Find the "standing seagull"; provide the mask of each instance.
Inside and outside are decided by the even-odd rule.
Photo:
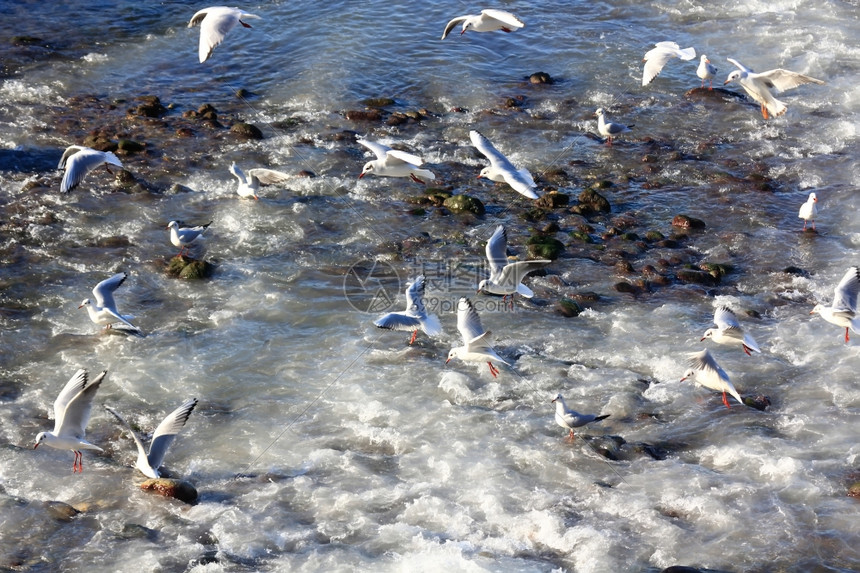
[[[516,191],[530,199],[538,199],[539,197],[535,191],[536,185],[529,171],[525,168],[517,170],[507,157],[497,150],[487,138],[477,131],[473,130],[469,134],[473,145],[490,161],[491,165],[482,169],[477,178],[486,178],[496,182],[505,182]]]
[[[242,197],[252,197],[256,200],[258,200],[257,192],[261,185],[268,185],[281,183],[286,181],[291,178],[288,174],[281,172],[264,168],[256,168],[248,170],[247,175],[233,162],[230,167],[230,172],[235,176],[238,181],[237,193]]]
[[[72,450],[75,455],[73,466],[73,473],[82,472],[82,450],[90,450],[103,451],[100,447],[94,445],[85,440],[85,431],[91,415],[92,402],[97,391],[108,371],[103,371],[89,384],[88,379],[88,374],[86,370],[80,368],[67,383],[56,399],[53,406],[55,422],[54,430],[50,432],[42,432],[37,435],[34,449],[43,444],[56,449],[65,449]]]
[[[109,164],[122,168],[122,164],[115,154],[111,152],[103,152],[85,146],[72,145],[66,148],[57,167],[65,170],[60,189],[62,193],[66,193],[77,187],[87,174],[103,164],[110,174]]]
[[[551,402],[556,404],[555,420],[558,425],[569,430],[569,439],[574,439],[574,435],[573,428],[581,427],[592,422],[599,421],[608,418],[610,415],[604,415],[582,414],[568,408],[560,392]]]
[[[188,29],[200,24],[199,53],[199,60],[201,64],[210,57],[215,48],[222,43],[227,33],[239,24],[247,28],[252,28],[242,19],[253,18],[260,19],[260,17],[243,11],[237,8],[220,6],[203,9],[194,14],[189,23]]]
[[[727,398],[726,393],[730,393],[739,403],[744,404],[741,397],[731,382],[729,377],[726,373],[719,365],[707,349],[690,356],[690,361],[691,368],[687,370],[681,380],[682,382],[691,377],[695,377],[695,382],[699,385],[714,390],[722,392],[723,398],[723,402],[727,408],[730,408]]]
[[[505,301],[509,294],[514,302],[512,296],[516,293],[527,298],[533,298],[534,292],[521,282],[528,273],[542,268],[551,263],[551,260],[535,260],[508,262],[507,255],[507,238],[504,226],[499,225],[487,243],[486,248],[486,255],[489,263],[490,271],[489,279],[482,280],[478,286],[478,293],[485,293],[503,295]]]
[[[607,138],[607,144],[612,146],[612,138],[617,135],[631,130],[634,125],[625,125],[606,121],[604,109],[599,107],[594,114],[598,117],[598,130],[600,134]]]
[[[435,179],[435,175],[429,170],[419,168],[424,162],[420,157],[403,151],[393,149],[380,143],[358,138],[357,142],[372,151],[377,158],[365,164],[359,178],[360,179],[369,173],[379,176],[398,177],[410,177],[414,182],[424,184],[431,182]]]
[[[785,113],[787,109],[786,105],[774,97],[772,91],[778,93],[809,83],[822,84],[826,82],[799,73],[781,69],[770,70],[762,73],[757,73],[731,58],[727,59],[739,69],[731,72],[724,83],[724,85],[736,80],[752,99],[760,104],[763,117],[767,120],[770,116],[777,117]]]
[[[700,59],[700,63],[697,69],[697,76],[702,79],[702,87],[703,89],[705,80],[708,80],[710,89],[712,90],[712,80],[718,70],[715,66],[713,66],[707,56],[703,54]]]
[[[714,322],[717,327],[705,330],[701,342],[708,338],[719,344],[734,345],[741,345],[746,355],[751,355],[750,351],[761,352],[752,336],[745,332],[738,321],[735,313],[726,307],[722,306],[716,309],[714,315]]]
[[[184,250],[189,249],[191,244],[200,238],[207,228],[211,225],[212,221],[204,225],[189,227],[179,227],[178,221],[170,221],[167,227],[170,231],[170,237],[171,243],[180,248],[180,252],[176,256],[178,257],[182,255]]]
[[[93,323],[106,325],[106,328],[111,328],[112,323],[120,321],[135,331],[140,333],[140,329],[129,322],[135,316],[119,314],[114,300],[113,293],[127,279],[127,273],[120,272],[100,282],[93,288],[92,292],[95,299],[95,304],[89,298],[82,301],[78,308],[85,307]]]
[[[135,465],[145,476],[155,479],[161,477],[160,468],[167,450],[177,435],[184,426],[198,402],[196,398],[188,399],[178,408],[169,414],[157,427],[153,434],[148,454],[141,440],[122,416],[106,405],[105,409],[113,415],[130,433],[137,447],[138,455]]]
[[[438,335],[441,331],[441,325],[437,316],[427,313],[424,303],[425,279],[424,275],[419,275],[412,284],[408,286],[405,292],[406,296],[406,308],[404,312],[393,312],[386,314],[375,321],[374,325],[380,328],[405,331],[413,331],[409,344],[413,344],[419,329],[424,331],[427,335],[432,336]]]
[[[498,368],[493,364],[493,360],[512,366],[499,356],[489,343],[491,332],[483,329],[478,315],[469,299],[464,297],[459,299],[458,310],[457,327],[464,341],[464,346],[452,348],[449,353],[446,364],[453,358],[458,358],[464,361],[477,362],[486,361],[493,376],[495,378],[499,372]]]
[[[798,217],[804,219],[804,226],[802,230],[805,232],[808,220],[812,220],[812,230],[815,230],[815,217],[817,214],[817,198],[816,193],[813,192],[809,194],[807,201],[800,207]]]
[[[696,57],[695,49],[691,47],[682,50],[676,42],[667,41],[658,43],[649,51],[645,54],[643,59],[646,63],[643,70],[642,86],[646,86],[653,81],[670,59],[678,57],[683,60],[690,60]]]
[[[857,316],[858,294],[860,294],[860,267],[850,267],[836,287],[833,301],[829,307],[818,303],[809,314],[820,314],[826,321],[845,328],[845,343],[849,343],[849,329],[856,333],[860,333],[860,317]]]
[[[441,40],[444,40],[447,36],[457,24],[462,23],[462,28],[461,35],[470,29],[477,32],[490,32],[500,30],[507,32],[512,32],[525,26],[525,23],[511,13],[496,9],[483,9],[479,15],[468,15],[455,18],[448,22],[444,30]]]

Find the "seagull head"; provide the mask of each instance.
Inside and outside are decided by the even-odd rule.
[[[79,309],[92,304],[91,300],[89,299],[84,299],[80,304],[78,308],[80,308]]]
[[[492,166],[488,166],[483,168],[477,177],[478,178],[484,178],[491,179],[490,175],[491,167]]]
[[[600,117],[604,115],[604,111],[603,108],[598,108],[595,113],[595,116]]]
[[[733,81],[740,80],[744,76],[744,72],[740,70],[733,70],[728,76],[724,84],[725,85]]]
[[[488,279],[483,279],[479,284],[477,288],[477,293],[479,294],[484,291],[488,283]]]
[[[563,398],[561,394],[560,393],[556,395],[556,397],[550,402],[553,403],[554,403],[558,401],[563,402]]]
[[[178,223],[174,220],[175,221],[170,221],[167,226],[168,229],[173,229],[178,228]]]
[[[373,161],[370,161],[365,164],[363,168],[361,173],[358,178],[360,179],[362,178],[368,173],[372,172],[374,168]]]
[[[809,198],[810,200],[811,198],[812,202],[817,202],[817,197],[815,193],[813,192],[814,193],[810,193]]]
[[[816,304],[814,308],[810,311],[810,314],[817,314],[821,312],[825,307],[824,305],[820,304]]]
[[[712,338],[714,334],[715,330],[716,329],[708,329],[704,332],[703,336],[700,341],[703,341],[708,338]]]
[[[36,437],[36,441],[34,447],[34,449],[38,448],[39,445],[44,442],[47,438],[47,432],[40,432]]]
[[[688,369],[680,380],[682,382],[691,377],[694,376],[694,370],[692,369]]]
[[[452,348],[449,353],[446,362],[446,364],[450,362],[452,359],[457,358],[459,357],[461,349],[462,348],[458,347],[456,348]]]

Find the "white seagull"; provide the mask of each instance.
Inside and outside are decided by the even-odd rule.
[[[569,430],[569,439],[574,439],[574,433],[573,428],[581,427],[592,422],[599,421],[608,418],[610,415],[604,415],[582,414],[568,408],[560,392],[551,402],[556,404],[555,420],[558,425]]]
[[[109,164],[122,168],[122,164],[115,154],[111,152],[104,152],[83,146],[73,145],[66,148],[58,165],[58,169],[65,169],[60,188],[62,193],[66,193],[77,187],[87,174],[103,164],[110,174]]]
[[[507,32],[512,32],[525,26],[524,22],[514,15],[508,12],[496,9],[483,9],[479,15],[468,15],[455,18],[449,21],[444,30],[441,40],[444,40],[456,25],[462,23],[462,27],[461,36],[468,30],[472,30],[478,32],[490,32],[500,30]]]
[[[860,318],[857,314],[858,296],[860,292],[860,267],[850,267],[836,287],[833,301],[829,307],[818,303],[809,314],[820,314],[826,321],[845,328],[845,343],[849,343],[849,329],[856,333],[860,333]]]
[[[469,135],[473,145],[490,161],[490,165],[482,169],[477,178],[486,178],[496,182],[505,182],[516,191],[530,199],[538,199],[539,195],[535,191],[536,185],[528,169],[516,169],[506,156],[499,152],[488,139],[476,130],[472,130]]]
[[[729,377],[726,373],[719,365],[707,349],[691,355],[690,362],[691,368],[686,371],[681,381],[694,377],[697,384],[704,387],[721,392],[723,396],[723,402],[727,408],[730,408],[726,394],[727,392],[733,396],[739,403],[744,404],[741,397],[731,382]]]
[[[378,158],[365,164],[359,178],[360,179],[369,173],[379,176],[398,177],[410,177],[414,182],[424,184],[431,182],[435,179],[435,175],[429,170],[419,168],[424,162],[420,157],[403,151],[393,149],[380,143],[364,139],[358,139],[357,142],[370,150]]]
[[[135,465],[145,476],[155,479],[161,477],[160,468],[166,453],[176,436],[184,426],[198,402],[196,398],[188,399],[178,408],[166,416],[153,433],[148,454],[140,438],[122,416],[110,407],[104,406],[130,433],[137,447],[138,453]]]
[[[634,125],[625,125],[616,123],[608,122],[605,116],[605,112],[602,108],[598,108],[595,113],[598,118],[598,130],[601,135],[607,138],[607,144],[612,146],[612,138],[620,134],[631,130]]]
[[[816,193],[813,192],[809,194],[807,201],[799,209],[798,217],[804,219],[804,225],[802,231],[806,230],[807,223],[810,219],[812,222],[812,230],[815,230],[815,217],[817,214],[817,198]]]
[[[509,262],[507,258],[507,240],[506,231],[503,225],[499,225],[488,241],[486,247],[486,254],[490,269],[490,277],[481,281],[476,292],[499,295],[503,295],[505,301],[510,294],[513,302],[513,295],[517,293],[526,298],[534,297],[534,292],[521,282],[528,273],[543,268],[553,261],[543,259]]]
[[[256,168],[248,170],[246,175],[233,161],[229,169],[231,173],[235,176],[238,181],[237,193],[242,197],[253,197],[256,201],[258,197],[257,193],[261,185],[269,185],[282,183],[291,178],[288,174],[281,172],[264,168]]]
[[[700,63],[697,69],[697,75],[702,81],[702,89],[704,86],[704,81],[709,81],[710,90],[712,88],[712,80],[718,70],[715,66],[713,66],[707,56],[703,54],[700,59]]]
[[[762,353],[752,336],[745,332],[738,321],[734,312],[727,307],[721,306],[715,309],[714,318],[714,322],[717,327],[705,330],[701,342],[708,338],[719,344],[732,345],[741,345],[746,355],[751,355],[750,351]]]
[[[113,295],[114,291],[127,279],[127,273],[120,272],[98,283],[92,290],[95,302],[90,299],[84,299],[78,308],[86,308],[90,318],[93,323],[105,325],[109,329],[113,323],[120,321],[135,331],[140,332],[140,329],[129,321],[136,317],[129,315],[122,315],[118,312]]]
[[[239,24],[247,28],[252,27],[242,20],[252,18],[259,19],[261,17],[245,12],[239,8],[218,6],[203,9],[194,14],[188,24],[188,29],[200,24],[199,52],[199,60],[201,64],[210,57],[215,48],[222,43],[227,33]]]
[[[406,288],[406,308],[404,312],[393,312],[386,314],[375,321],[374,325],[380,328],[404,331],[413,331],[409,344],[413,344],[419,329],[424,331],[428,336],[434,336],[441,333],[441,325],[437,316],[427,313],[424,302],[425,282],[425,275],[420,275]]]
[[[732,58],[727,59],[739,69],[731,72],[724,83],[724,85],[736,80],[752,99],[760,104],[763,117],[768,120],[770,116],[777,117],[785,113],[787,109],[786,105],[774,97],[772,91],[778,93],[809,83],[822,84],[826,82],[799,73],[781,69],[775,69],[760,73],[756,73]]]
[[[171,243],[175,246],[180,247],[180,252],[176,256],[178,257],[182,255],[184,250],[189,249],[191,244],[200,238],[207,228],[211,225],[212,221],[204,225],[189,227],[179,227],[178,221],[170,221],[167,227],[170,231],[170,237]]]
[[[668,41],[658,43],[644,55],[643,61],[646,61],[643,71],[642,86],[646,86],[653,81],[670,59],[677,57],[683,60],[690,60],[696,57],[695,49],[692,47],[681,49],[677,43]]]
[[[34,449],[43,444],[56,449],[65,449],[72,450],[75,455],[73,466],[73,473],[83,471],[81,450],[90,450],[103,451],[103,449],[85,440],[85,431],[91,415],[93,399],[101,383],[107,374],[106,370],[101,372],[92,382],[88,382],[88,374],[86,370],[80,368],[66,384],[56,399],[53,406],[55,422],[54,430],[50,432],[42,432],[37,435]]]
[[[446,364],[453,358],[458,358],[464,361],[477,362],[487,362],[491,374],[496,378],[499,371],[492,361],[498,361],[509,366],[512,366],[499,356],[491,346],[489,340],[491,335],[491,331],[484,331],[478,315],[469,299],[463,297],[458,300],[458,308],[457,327],[464,341],[464,346],[452,348],[449,353]]]

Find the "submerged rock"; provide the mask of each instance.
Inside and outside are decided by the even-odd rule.
[[[579,205],[578,205],[580,213],[589,213],[593,212],[598,213],[609,213],[611,210],[611,206],[608,200],[598,192],[592,188],[583,190],[578,197]]]
[[[548,73],[540,71],[542,72],[536,72],[530,75],[528,79],[531,84],[550,84],[555,83],[553,79]]]
[[[142,490],[154,492],[166,497],[171,497],[192,505],[198,499],[198,493],[196,489],[190,482],[183,480],[163,478],[149,479],[140,485]]]
[[[366,106],[373,108],[380,108],[390,106],[396,103],[394,99],[386,97],[373,97],[365,99],[361,103]]]
[[[243,122],[237,122],[230,127],[230,132],[241,137],[249,139],[260,140],[264,138],[262,131],[254,125]]]
[[[536,200],[536,205],[542,208],[549,209],[553,209],[567,206],[569,202],[569,195],[555,191],[547,192]]]
[[[66,522],[71,521],[74,517],[80,513],[79,511],[72,506],[63,502],[57,501],[47,501],[43,503],[48,514],[53,518],[57,520]]]
[[[750,407],[758,410],[763,411],[772,404],[771,403],[768,397],[763,395],[757,395],[755,396],[743,396],[742,399],[744,404]]]
[[[674,217],[671,224],[676,227],[698,229],[702,229],[706,228],[705,222],[699,219],[682,214],[679,214]]]

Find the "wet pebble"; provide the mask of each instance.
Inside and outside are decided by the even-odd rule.
[[[166,497],[171,497],[192,505],[198,499],[198,492],[191,483],[184,480],[161,478],[149,479],[140,485],[142,490],[154,492]]]

